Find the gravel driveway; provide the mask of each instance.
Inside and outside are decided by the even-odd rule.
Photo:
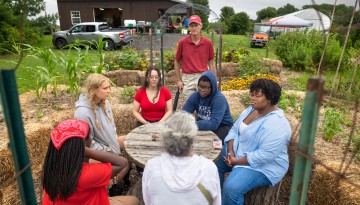
[[[133,41],[129,46],[138,50],[150,50],[150,36],[147,34],[138,34],[131,36],[133,37]],[[185,34],[165,33],[167,34],[163,34],[163,46],[164,50],[171,50],[176,48],[176,45],[178,41],[182,38],[188,36]],[[161,42],[160,41],[160,35],[156,34],[152,36],[152,42],[153,50],[157,50],[160,51]]]

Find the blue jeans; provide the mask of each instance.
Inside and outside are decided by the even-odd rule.
[[[215,163],[218,169],[220,179],[220,183],[222,188],[222,205],[243,205],[244,201],[244,195],[249,191],[258,187],[271,185],[271,183],[267,177],[262,173],[251,169],[240,167],[233,169],[224,162],[223,157],[226,152],[226,147],[224,147],[222,151],[222,155]],[[230,172],[229,176],[228,176],[224,182],[224,175],[226,172]]]

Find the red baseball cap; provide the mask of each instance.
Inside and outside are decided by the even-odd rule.
[[[58,124],[51,133],[51,140],[56,149],[59,150],[64,142],[69,139],[72,138],[80,138],[85,139],[87,136],[89,131],[89,127],[87,122],[83,120],[73,119],[69,119],[71,120],[66,120]]]
[[[191,17],[190,15],[189,24],[194,23],[201,24],[201,18],[197,15],[192,15]]]

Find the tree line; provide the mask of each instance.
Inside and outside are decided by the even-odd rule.
[[[257,18],[254,20],[250,19],[247,13],[243,12],[236,13],[232,7],[226,6],[221,9],[220,19],[223,29],[223,33],[228,34],[237,34],[244,35],[253,32],[254,23],[259,23],[263,20],[268,20],[272,18],[280,16],[298,11],[300,10],[290,4],[287,4],[277,9],[273,7],[269,7],[262,9],[257,12]],[[332,23],[331,32],[338,33],[341,35],[345,35],[349,24],[354,7],[352,6],[347,6],[344,4],[340,4],[335,7],[334,19]],[[357,39],[360,39],[360,11],[356,11],[354,18],[350,37],[351,41],[355,43]],[[333,10],[334,5],[330,4],[312,5],[304,5],[302,9],[314,8],[314,9],[323,13],[330,18]]]

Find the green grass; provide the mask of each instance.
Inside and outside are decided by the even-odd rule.
[[[277,59],[276,55],[271,50],[267,51],[269,52],[268,56],[266,55],[267,49],[266,47],[262,48],[251,48],[250,46],[250,42],[251,40],[249,36],[245,35],[232,35],[228,34],[230,35],[223,35],[223,41],[222,39],[223,45],[223,51],[227,51],[241,47],[243,47],[260,56],[261,57],[265,57],[275,59]],[[217,48],[219,47],[219,41],[220,35],[216,35],[214,38],[214,47]],[[211,39],[211,37],[208,33],[203,35],[210,39]]]
[[[23,59],[21,63],[15,73],[16,74],[18,90],[20,94],[35,89],[35,79],[32,72],[27,67],[43,66],[45,64],[41,60],[31,56],[25,54]],[[40,47],[46,49],[52,49],[55,55],[60,57],[63,54],[67,56],[76,55],[76,49],[68,50],[59,50],[54,48],[51,42],[51,36],[44,36],[43,40],[35,47]],[[19,60],[19,55],[7,55],[5,56],[0,56],[0,69],[14,69]],[[97,55],[97,50],[89,50],[88,57],[92,60],[94,64],[99,62]],[[59,83],[66,83],[65,77],[65,73],[62,69],[64,68],[57,67],[56,71],[60,74]],[[81,52],[87,52],[84,48]]]

